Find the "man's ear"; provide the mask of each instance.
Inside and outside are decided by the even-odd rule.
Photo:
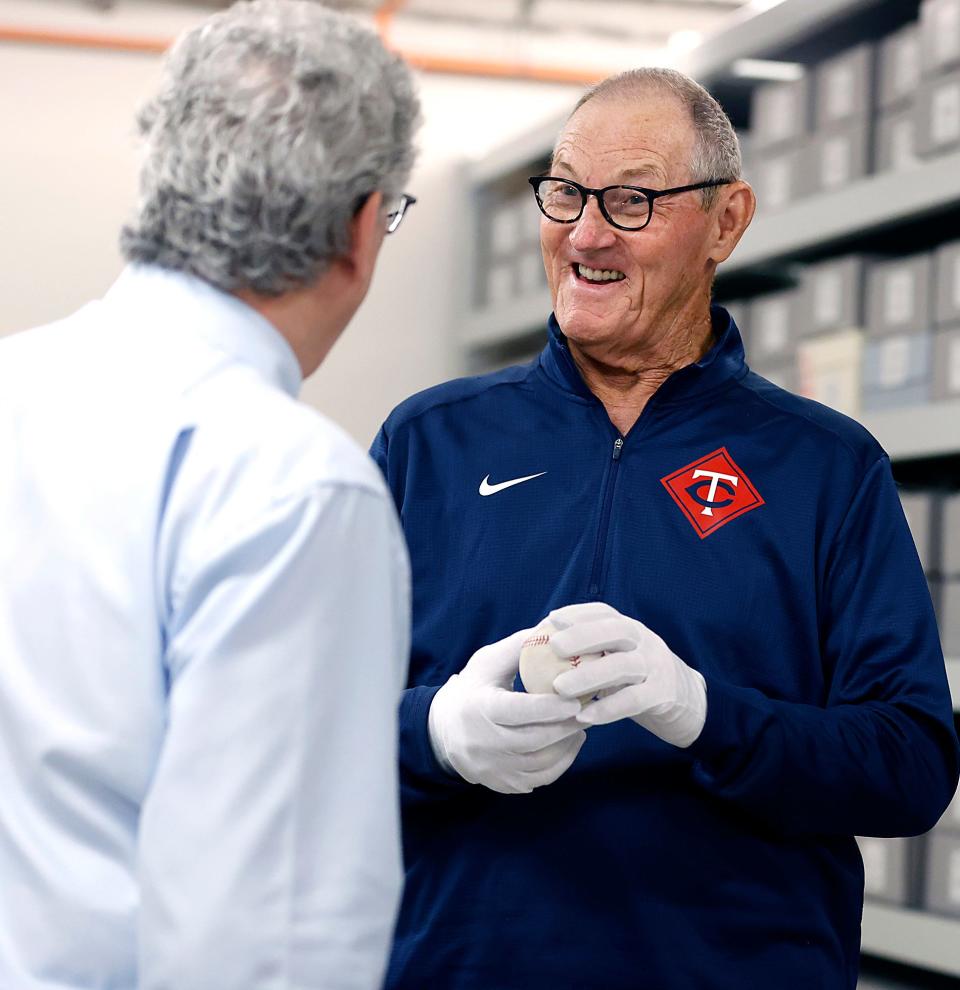
[[[721,187],[721,197],[717,209],[717,220],[715,230],[715,240],[709,257],[718,264],[726,260],[731,254],[752,220],[756,209],[756,198],[751,186],[743,181],[738,181],[727,187]]]
[[[378,253],[385,234],[385,218],[382,214],[383,200],[382,193],[377,191],[370,194],[352,219],[350,225],[351,245],[346,255],[340,260],[352,269],[351,273],[359,276],[367,283],[371,278]]]

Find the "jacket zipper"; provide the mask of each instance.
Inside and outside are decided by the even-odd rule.
[[[616,484],[624,441],[623,437],[618,435],[613,445],[612,460],[607,476],[603,499],[597,543],[588,591],[592,599],[600,593],[600,577],[603,564],[608,533],[609,520],[614,491]]]

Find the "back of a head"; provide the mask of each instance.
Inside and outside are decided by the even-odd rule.
[[[246,289],[273,296],[309,283],[350,246],[350,220],[367,195],[380,190],[388,200],[402,193],[415,157],[412,140],[420,113],[409,68],[384,48],[377,35],[352,18],[308,0],[255,0],[237,3],[185,34],[169,53],[159,93],[142,109],[138,124],[146,145],[136,217],[122,230],[121,247],[127,259],[191,273],[224,290]]]
[[[689,164],[691,182],[719,179],[734,180],[742,178],[742,162],[738,138],[729,118],[717,100],[696,81],[680,72],[669,68],[646,67],[622,72],[603,80],[585,93],[578,102],[571,116],[587,102],[597,99],[620,100],[628,101],[657,93],[668,95],[676,99],[689,113],[695,136],[692,160]],[[709,188],[701,192],[705,209],[716,200],[717,189]]]

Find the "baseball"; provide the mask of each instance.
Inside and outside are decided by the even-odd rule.
[[[528,693],[553,693],[553,681],[561,673],[577,667],[582,663],[596,661],[606,654],[588,654],[567,658],[558,657],[550,647],[550,635],[558,630],[548,621],[544,621],[536,628],[528,639],[523,643],[519,659],[519,672],[522,684]],[[593,695],[587,695],[578,699],[584,704],[592,700]]]

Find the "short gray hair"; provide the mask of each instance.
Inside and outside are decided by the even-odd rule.
[[[742,176],[742,161],[739,141],[730,119],[717,100],[702,86],[691,78],[675,70],[664,68],[646,67],[620,73],[603,80],[585,93],[578,102],[571,116],[591,99],[598,97],[629,99],[646,93],[652,89],[667,92],[676,97],[688,111],[694,128],[695,142],[692,161],[690,163],[691,183],[716,179],[739,180]],[[717,188],[707,188],[701,192],[704,208],[709,209],[717,199]]]
[[[380,190],[388,202],[400,196],[414,161],[413,134],[419,121],[419,105],[409,68],[386,50],[375,34],[352,18],[307,0],[254,0],[237,3],[186,33],[169,53],[159,92],[142,110],[137,121],[146,145],[136,217],[122,230],[121,249],[128,260],[189,272],[228,292],[243,288],[271,296],[312,282],[332,260],[350,250],[350,221],[367,195]]]

